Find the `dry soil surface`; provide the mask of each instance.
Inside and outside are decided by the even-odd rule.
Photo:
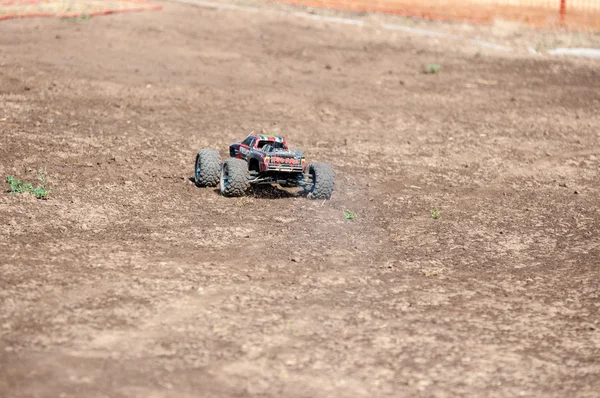
[[[3,21],[0,26],[0,175],[35,181],[38,169],[45,166],[52,191],[48,200],[7,193],[7,183],[0,194],[0,397],[295,397],[597,397],[600,390],[600,174],[600,64],[448,50],[448,43],[377,30],[264,13],[214,9],[166,3],[164,11],[116,15],[75,22],[50,19]],[[196,150],[217,147],[225,158],[228,144],[244,138],[252,129],[281,132],[313,160],[330,162],[336,170],[336,191],[331,201],[310,201],[291,190],[263,189],[241,199],[221,197],[215,189],[197,189],[191,180]],[[441,64],[439,73],[423,74],[424,64]],[[346,221],[344,211],[353,210],[359,217]]]

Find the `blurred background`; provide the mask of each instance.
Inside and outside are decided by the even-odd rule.
[[[497,20],[515,21],[531,27],[540,28],[561,28],[592,31],[600,29],[600,1],[596,0],[374,0],[266,0],[265,3],[285,3],[311,7],[383,13],[437,20],[456,21],[464,21],[474,23],[492,23]],[[83,14],[94,15],[110,12],[127,11],[143,9],[157,9],[161,6],[146,3],[140,0],[124,0],[118,1],[100,0],[3,0],[0,3],[0,19],[30,15],[54,15],[75,16]]]

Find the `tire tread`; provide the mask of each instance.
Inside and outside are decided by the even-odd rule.
[[[310,173],[310,171],[314,172],[315,177],[315,181],[313,181],[314,186],[308,197],[312,199],[330,199],[333,193],[335,184],[335,174],[332,167],[327,163],[313,163],[308,166]]]
[[[245,195],[245,194],[249,187],[249,174],[247,162],[241,159],[233,158],[228,158],[223,165],[223,169],[227,168],[228,174],[228,183],[226,187],[221,187],[221,191],[224,196],[231,197],[237,197]]]
[[[197,155],[194,172],[196,186],[201,187],[214,187],[218,185],[220,180],[220,167],[221,159],[218,151],[210,149],[200,149]],[[196,175],[196,169],[198,161],[200,161],[201,169],[199,175]]]

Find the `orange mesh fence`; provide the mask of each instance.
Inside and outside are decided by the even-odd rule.
[[[564,28],[572,30],[600,30],[600,0],[373,0],[273,0],[281,2],[308,6],[360,11],[378,12],[430,19],[453,21],[463,21],[475,23],[491,23],[497,19],[521,22],[534,28]]]
[[[0,20],[15,18],[42,17],[55,17],[72,18],[84,16],[90,16],[124,12],[148,10],[160,10],[162,6],[154,4],[149,4],[142,0],[0,0]]]

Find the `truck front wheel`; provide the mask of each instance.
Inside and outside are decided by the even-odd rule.
[[[213,187],[218,185],[220,172],[220,156],[218,151],[209,149],[201,149],[197,154],[195,164],[195,184],[199,187]]]
[[[236,197],[243,196],[249,187],[249,174],[247,162],[241,159],[234,158],[226,159],[221,170],[220,190],[223,195],[229,197]]]
[[[330,199],[334,191],[335,179],[335,175],[331,166],[326,163],[313,163],[308,166],[308,175],[310,182],[305,188],[307,192],[307,197],[311,199]]]

